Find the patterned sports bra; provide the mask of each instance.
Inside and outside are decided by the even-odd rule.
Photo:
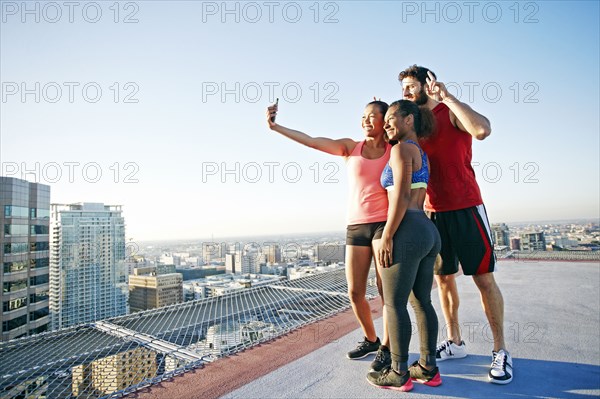
[[[412,173],[411,185],[411,189],[426,188],[429,180],[429,171],[428,167],[427,156],[425,153],[417,143],[411,140],[406,140],[405,143],[410,143],[416,145],[419,149],[421,156],[422,165],[420,169]],[[382,173],[381,178],[381,183],[382,187],[388,190],[392,190],[394,185],[392,169],[388,163],[385,167]]]

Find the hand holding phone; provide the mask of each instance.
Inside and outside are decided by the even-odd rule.
[[[280,99],[276,98],[276,101],[274,105],[276,107],[275,112],[277,112],[278,102],[278,100]],[[272,121],[270,122],[275,122],[275,117],[277,116],[273,115],[270,120]]]

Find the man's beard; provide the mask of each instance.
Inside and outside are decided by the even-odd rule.
[[[418,106],[423,105],[427,103],[428,99],[428,97],[425,92],[424,88],[421,88],[420,92],[416,95],[414,103],[415,102]]]

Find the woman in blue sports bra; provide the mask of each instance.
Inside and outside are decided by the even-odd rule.
[[[428,109],[420,107],[411,101],[399,100],[390,105],[384,119],[387,137],[393,145],[389,162],[382,172],[381,185],[388,190],[389,205],[387,221],[381,239],[375,243],[377,261],[382,279],[385,308],[388,324],[392,365],[380,372],[370,372],[366,378],[371,384],[379,387],[409,392],[413,387],[412,380],[431,386],[438,386],[442,382],[436,363],[436,341],[438,329],[438,320],[430,298],[433,279],[433,265],[442,245],[437,229],[424,213],[423,207],[429,175],[428,158],[418,144],[418,139],[428,136],[433,130],[434,116]],[[412,330],[407,305],[409,299],[415,312],[420,338],[420,358],[408,368],[409,346]]]

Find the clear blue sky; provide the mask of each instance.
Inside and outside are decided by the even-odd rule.
[[[429,2],[424,10],[421,2],[229,2],[225,11],[222,2],[190,1],[80,2],[71,9],[60,1],[51,6],[38,2],[3,2],[0,45],[2,96],[0,121],[2,174],[51,184],[52,202],[100,202],[124,205],[128,236],[136,240],[345,230],[347,182],[344,160],[305,148],[268,130],[263,119],[269,100],[269,87],[280,102],[279,123],[315,135],[361,139],[360,118],[365,104],[375,96],[390,102],[401,97],[398,72],[415,63],[429,67],[463,100],[492,121],[491,137],[473,145],[475,167],[491,222],[599,217],[599,2],[476,2],[470,10],[463,2]],[[34,170],[23,177],[24,169]]]

